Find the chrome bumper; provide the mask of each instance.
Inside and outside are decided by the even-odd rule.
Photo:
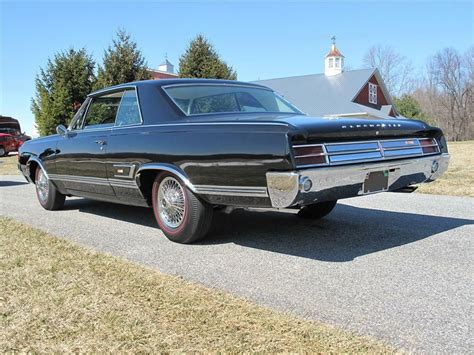
[[[389,171],[388,191],[396,190],[411,185],[435,180],[447,170],[450,156],[446,154],[395,161],[378,162],[353,165],[306,169],[288,172],[268,172],[266,175],[268,191],[272,206],[276,208],[283,208],[298,205],[305,205],[319,202],[363,195],[363,184],[369,172],[378,171]],[[311,179],[311,184],[307,183],[304,188],[304,182]]]

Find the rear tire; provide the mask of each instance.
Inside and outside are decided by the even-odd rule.
[[[6,151],[3,146],[0,146],[0,157],[6,156],[7,155]]]
[[[212,206],[201,200],[191,192],[179,178],[168,172],[161,172],[155,179],[152,191],[152,199],[154,215],[160,228],[167,238],[174,242],[185,244],[192,243],[204,237],[209,230],[212,220],[213,211]]]
[[[64,204],[66,196],[60,193],[51,181],[47,177],[42,168],[38,166],[35,172],[35,180],[36,192],[38,200],[41,206],[47,210],[57,210],[62,208]]]
[[[309,219],[319,219],[324,217],[330,213],[334,208],[336,206],[337,200],[333,200],[335,201],[330,201],[322,202],[306,206],[305,206],[299,211],[297,215],[302,218]]]

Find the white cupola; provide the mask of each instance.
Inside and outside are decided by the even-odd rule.
[[[336,40],[335,36],[331,37],[332,43],[330,52],[325,56],[325,76],[331,76],[339,74],[343,72],[344,64],[344,56],[340,53],[335,44]]]
[[[158,70],[163,72],[170,73],[174,73],[174,65],[168,61],[167,56],[166,54],[165,57],[165,61],[159,65]]]

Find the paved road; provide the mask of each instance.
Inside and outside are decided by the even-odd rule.
[[[63,211],[47,212],[38,205],[32,185],[26,185],[20,177],[2,176],[0,180],[0,213],[38,227],[53,234],[89,247],[124,257],[130,260],[213,287],[225,290],[264,305],[373,336],[409,350],[466,353],[473,351],[473,274],[474,199],[413,194],[383,194],[347,200],[337,206],[330,216],[320,221],[301,221],[291,212],[259,212],[237,211],[230,215],[219,214],[210,237],[201,244],[184,246],[168,242],[156,227],[151,210],[97,202],[83,199],[69,199]]]

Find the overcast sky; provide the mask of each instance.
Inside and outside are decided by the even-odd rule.
[[[0,114],[17,117],[28,134],[33,134],[33,116],[30,110],[30,101],[34,93],[34,78],[38,71],[55,52],[72,47],[85,47],[99,63],[105,48],[110,44],[116,30],[120,27],[131,33],[152,68],[156,68],[167,54],[170,61],[177,66],[179,58],[190,39],[198,33],[203,33],[211,40],[222,57],[237,71],[238,79],[245,81],[323,72],[323,58],[329,49],[331,35],[337,36],[337,45],[346,58],[346,64],[353,69],[361,68],[364,52],[373,44],[381,43],[393,46],[398,52],[410,58],[421,71],[428,57],[443,47],[451,46],[463,52],[474,43],[474,27],[473,1],[372,1],[364,2],[346,1],[342,2],[276,1],[195,1],[191,2],[175,1],[156,2],[150,1],[91,1],[76,2],[68,1],[44,2],[8,1],[0,0],[0,82]]]

